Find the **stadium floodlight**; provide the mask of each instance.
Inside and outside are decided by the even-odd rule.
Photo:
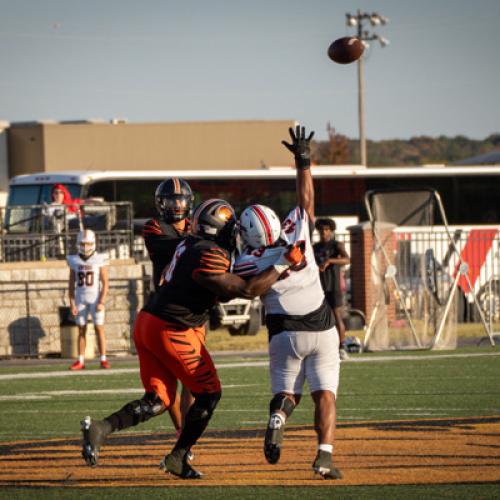
[[[356,17],[351,15],[352,14],[347,13],[346,16],[346,22],[347,26],[355,26],[357,25],[357,21]]]
[[[379,37],[379,42],[382,47],[385,47],[390,44],[390,41],[387,39],[383,37]]]
[[[385,25],[389,22],[388,18],[376,12],[368,13],[358,9],[355,15],[346,12],[346,24],[351,27],[355,27],[357,31],[356,37],[362,42],[367,50],[370,46],[368,42],[377,39],[382,47],[386,47],[389,43],[387,39],[365,29],[364,25],[369,22],[372,27],[380,25]],[[366,141],[364,127],[364,55],[357,60],[358,76],[358,103],[359,125],[360,164],[367,166],[367,158]]]

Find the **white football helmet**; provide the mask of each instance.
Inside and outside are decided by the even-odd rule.
[[[275,212],[269,207],[262,205],[251,205],[244,210],[240,217],[240,233],[245,247],[255,248],[254,249],[273,245],[279,239],[281,231],[281,224],[279,219]]]
[[[96,239],[95,234],[91,229],[86,229],[79,232],[77,238],[77,242],[78,250],[79,254],[83,257],[88,258],[96,251]]]

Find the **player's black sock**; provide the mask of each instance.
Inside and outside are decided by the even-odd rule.
[[[188,450],[194,445],[205,430],[210,420],[214,410],[221,396],[220,392],[216,393],[202,394],[194,394],[195,400],[193,404],[190,408],[185,418],[185,424],[173,451],[180,450]]]
[[[202,419],[196,421],[186,421],[186,423],[173,450],[174,451],[182,449],[187,451],[194,445],[205,430],[209,422],[210,418]]]

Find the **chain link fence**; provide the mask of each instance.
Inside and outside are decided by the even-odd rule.
[[[77,235],[81,228],[92,229],[97,235],[97,250],[108,254],[110,258],[126,258],[134,256],[134,239],[132,227],[132,204],[128,202],[104,203],[81,204],[77,212],[71,212],[71,208],[63,205],[25,205],[0,207],[0,262],[38,261],[64,259],[67,255],[75,252]]]
[[[457,275],[460,258],[468,265],[468,276],[471,287],[463,275],[458,278],[459,298],[458,321],[468,320],[476,322],[480,320],[478,312],[473,300],[473,291],[488,322],[499,323],[500,316],[500,232],[498,227],[456,228],[451,227],[452,243],[443,228],[411,228],[397,229],[394,233],[396,240],[396,264],[402,290],[408,300],[414,302],[417,308],[419,301],[418,277],[422,272],[421,267],[425,266],[424,273],[426,277],[426,289],[430,290],[439,304],[446,301],[446,291]]]

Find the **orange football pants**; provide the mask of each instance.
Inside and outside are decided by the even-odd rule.
[[[142,384],[147,392],[155,392],[168,408],[175,399],[177,387],[177,380],[190,389],[193,394],[221,392],[221,385],[213,361],[205,346],[205,326],[185,329],[181,326],[169,323],[145,311],[140,311],[137,317],[134,329],[134,340],[139,359]]]

